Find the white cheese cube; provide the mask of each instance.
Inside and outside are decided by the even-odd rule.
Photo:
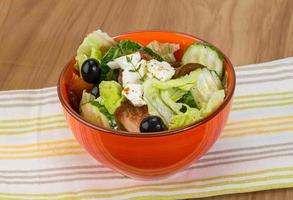
[[[119,69],[117,68],[125,69],[132,66],[132,65],[136,66],[139,62],[141,60],[141,56],[139,52],[135,52],[137,53],[130,54],[126,56],[122,56],[117,58],[112,61],[108,62],[107,65],[112,69]],[[128,60],[127,58],[128,56]],[[132,62],[129,62],[130,61]]]
[[[141,84],[128,84],[123,88],[122,93],[134,106],[138,106],[139,107],[145,105],[146,105],[146,103],[143,99],[143,95],[142,86]]]
[[[165,81],[170,80],[175,73],[175,69],[167,62],[163,61],[164,62],[161,62],[153,59],[147,62],[147,77],[150,78],[155,78],[161,81]]]

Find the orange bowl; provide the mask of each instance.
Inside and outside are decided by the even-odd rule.
[[[154,179],[168,176],[188,166],[193,162],[197,160],[210,149],[217,139],[222,131],[227,120],[230,109],[235,86],[235,75],[233,66],[227,57],[225,56],[224,64],[227,75],[227,88],[225,100],[219,108],[212,114],[206,118],[190,126],[176,130],[159,132],[152,134],[140,134],[114,130],[96,126],[82,119],[78,113],[73,108],[70,103],[71,86],[78,81],[80,86],[88,87],[88,85],[77,79],[73,66],[76,62],[73,58],[61,73],[58,85],[58,92],[59,98],[63,107],[64,113],[69,126],[82,147],[97,160],[106,166],[131,178],[147,180],[148,179]],[[184,34],[175,32],[153,31],[143,31],[124,34],[115,37],[116,40],[120,40],[131,39],[145,45],[154,40],[161,42],[180,43],[180,49],[175,55],[177,59],[180,59],[186,47],[194,42],[203,41],[199,38]],[[78,94],[79,97],[81,91],[73,91]]]

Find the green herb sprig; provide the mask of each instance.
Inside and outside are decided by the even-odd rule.
[[[143,77],[139,72],[140,69],[142,65],[141,62],[137,68],[136,67],[133,63],[132,60],[132,58],[128,56],[126,56],[126,59],[128,63],[130,63],[133,69],[130,69],[129,72],[135,72],[139,74],[141,81],[143,78]]]

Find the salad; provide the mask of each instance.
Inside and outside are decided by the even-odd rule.
[[[196,42],[186,48],[181,60],[176,60],[175,54],[180,48],[179,44],[154,41],[145,46],[131,40],[124,40],[116,41],[100,29],[87,35],[77,50],[74,68],[79,80],[84,83],[78,86],[83,88],[80,98],[75,97],[75,103],[71,102],[84,120],[101,127],[127,131],[131,133],[144,133],[178,129],[192,124],[210,115],[221,105],[225,97],[225,87],[226,77],[224,69],[224,57],[214,46],[205,42]]]

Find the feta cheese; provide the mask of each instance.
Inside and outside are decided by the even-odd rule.
[[[116,69],[120,68],[124,70],[125,69],[132,66],[132,63],[135,66],[138,64],[141,59],[141,56],[139,52],[138,52],[124,56],[119,57],[115,59],[114,60],[107,63],[108,66],[112,69]],[[127,61],[129,60],[131,60],[131,63]],[[127,60],[127,56],[129,58]]]
[[[124,88],[127,84],[134,83],[141,83],[141,79],[140,75],[136,72],[132,72],[127,69],[123,71],[122,74],[122,84]]]
[[[143,99],[143,95],[142,86],[141,84],[128,84],[123,88],[122,92],[122,96],[123,94],[134,106],[138,106],[139,107],[145,105],[146,105],[146,103]]]
[[[122,94],[135,106],[141,107],[139,106],[147,105],[143,98],[143,90],[142,85],[143,81],[146,77],[149,78],[155,78],[161,81],[165,81],[170,80],[175,73],[175,69],[167,62],[163,61],[163,62],[158,61],[153,59],[149,61],[142,59],[140,53],[136,52],[137,53],[130,54],[126,56],[122,56],[113,60],[113,61],[107,63],[110,68],[113,69],[122,68],[122,85],[123,87]]]
[[[136,66],[130,66],[124,69],[122,73],[122,85],[124,86],[130,83],[142,83],[142,80],[145,74],[146,61],[144,60],[140,60],[142,61],[138,62]]]
[[[161,62],[153,59],[147,62],[147,77],[150,78],[156,78],[161,81],[165,81],[170,80],[175,73],[175,69],[167,62],[163,61],[164,62]]]

